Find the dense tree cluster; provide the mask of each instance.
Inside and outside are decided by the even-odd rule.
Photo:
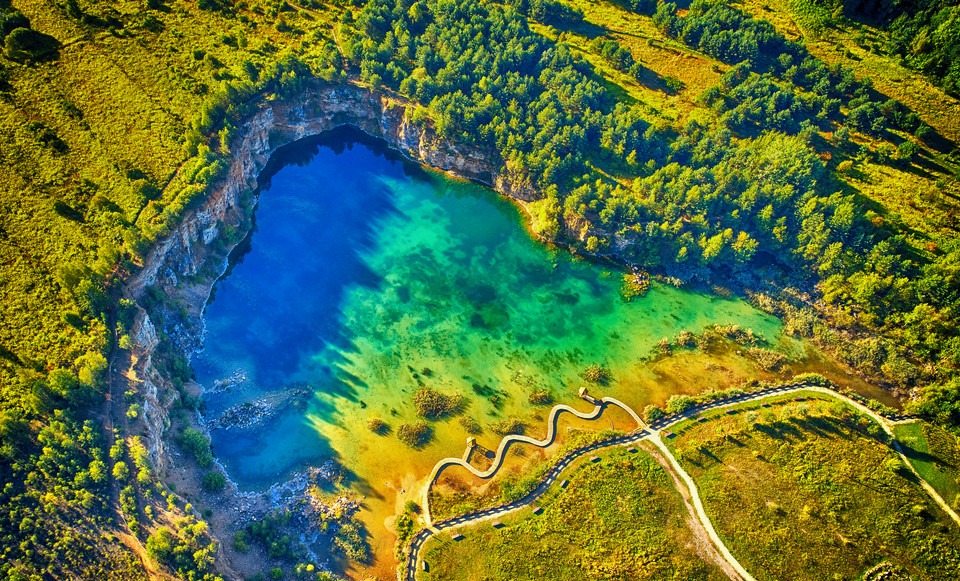
[[[105,551],[101,544],[102,533],[94,527],[110,524],[110,513],[105,502],[111,477],[106,451],[99,428],[91,421],[80,421],[70,412],[54,411],[49,420],[34,436],[28,423],[20,412],[10,410],[0,413],[0,483],[0,552],[3,556],[0,575],[11,580],[40,579],[41,575],[66,576],[66,571],[85,572],[88,577],[123,579],[141,579],[136,559],[111,549]]]
[[[367,3],[356,20],[357,33],[346,49],[351,62],[360,69],[362,78],[374,85],[383,84],[426,106],[440,136],[487,149],[491,146],[514,176],[544,188],[557,184],[564,184],[584,173],[585,155],[596,144],[618,156],[643,148],[655,135],[644,135],[649,126],[629,106],[614,103],[595,79],[590,66],[582,56],[531,32],[522,13],[513,7],[478,1],[424,0],[411,4],[396,0],[377,0]]]
[[[902,56],[906,63],[935,79],[946,91],[955,95],[960,95],[960,6],[956,0],[936,0],[928,2],[903,2],[910,7],[895,15],[895,19],[887,28],[890,34],[887,50]],[[894,2],[886,2],[882,4],[901,4]]]
[[[160,527],[156,532],[149,536],[145,544],[148,555],[155,561],[165,565],[176,571],[181,578],[193,581],[217,581],[222,578],[214,571],[214,558],[218,545],[208,536],[206,523],[197,521],[192,517],[185,517],[178,525],[176,532],[166,527]]]

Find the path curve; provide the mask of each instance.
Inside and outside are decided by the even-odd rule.
[[[453,529],[485,521],[511,513],[529,506],[543,494],[573,459],[597,449],[638,442],[650,438],[662,451],[666,451],[668,459],[685,481],[695,502],[698,515],[717,547],[732,566],[748,580],[754,580],[739,564],[716,534],[709,518],[703,510],[695,483],[679,465],[659,437],[660,432],[709,409],[724,408],[779,395],[801,391],[812,391],[825,394],[844,401],[878,422],[892,440],[894,447],[929,496],[960,526],[960,517],[916,471],[903,452],[893,434],[893,425],[915,421],[918,417],[902,415],[892,419],[883,416],[840,391],[819,386],[795,382],[696,405],[680,413],[669,415],[631,434],[596,443],[569,452],[544,475],[536,489],[520,500],[483,509],[434,523],[430,522],[413,537],[402,572],[398,577],[404,581],[416,581],[417,566],[420,561],[419,552],[429,538],[446,529]],[[602,398],[604,402],[608,401],[629,409],[611,398]],[[436,466],[426,489],[439,472]],[[550,417],[555,422],[558,411]],[[461,466],[461,459],[453,463]]]
[[[581,412],[566,404],[557,404],[551,410],[547,420],[548,432],[544,439],[538,440],[528,436],[520,435],[508,435],[503,438],[497,450],[492,466],[484,471],[480,471],[465,460],[469,458],[469,449],[464,458],[456,458],[450,457],[440,460],[434,467],[424,487],[422,498],[423,516],[428,526],[433,524],[429,500],[430,491],[439,474],[448,467],[457,466],[463,467],[479,478],[488,479],[496,475],[504,462],[507,449],[515,443],[524,443],[543,448],[548,447],[554,443],[557,432],[557,424],[560,414],[565,412],[573,415],[578,418],[590,421],[598,419],[608,405],[614,405],[626,410],[638,424],[638,428],[642,428],[646,425],[634,410],[619,400],[609,397],[599,399],[592,412]]]

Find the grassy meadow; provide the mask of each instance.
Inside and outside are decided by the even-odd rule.
[[[696,483],[707,512],[717,530],[739,562],[758,579],[856,579],[871,567],[886,561],[907,571],[916,579],[952,579],[960,563],[960,546],[957,526],[932,502],[888,445],[879,426],[842,403],[823,396],[806,395],[801,402],[790,399],[739,407],[734,414],[718,413],[704,422],[691,422],[678,428],[675,437],[666,441]]]
[[[566,489],[556,485],[538,502],[544,512],[535,516],[527,509],[504,518],[502,527],[486,522],[463,530],[464,540],[452,541],[450,533],[443,533],[430,541],[421,552],[430,572],[418,574],[421,579],[466,580],[497,580],[601,578],[718,580],[725,578],[715,566],[704,561],[697,548],[701,541],[694,539],[686,521],[689,517],[671,478],[653,458],[643,451],[632,453],[621,447],[600,454],[601,460],[597,464],[581,458],[559,477],[570,481]]]

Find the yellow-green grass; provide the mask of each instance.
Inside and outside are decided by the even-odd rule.
[[[556,486],[540,503],[544,511],[536,516],[528,509],[502,519],[504,526],[498,529],[488,522],[461,530],[463,540],[453,541],[450,533],[443,533],[426,544],[422,553],[430,571],[418,573],[418,578],[426,580],[494,580],[611,578],[626,579],[724,579],[717,567],[703,561],[694,550],[695,540],[686,523],[687,513],[671,479],[657,462],[644,452],[630,453],[621,447],[599,454],[601,462],[581,461],[563,474],[570,482],[565,489]]]
[[[285,50],[294,50],[308,58],[329,31],[334,9],[311,11],[309,19],[299,11],[284,12],[284,17],[298,32],[277,32],[273,15],[245,9],[236,12],[246,20],[198,9],[196,2],[167,2],[168,10],[149,11],[138,1],[78,2],[83,11],[101,16],[112,9],[125,26],[115,32],[81,25],[50,0],[19,0],[14,6],[29,17],[32,27],[62,42],[57,60],[28,64],[2,61],[10,74],[10,90],[0,96],[0,233],[0,348],[0,376],[6,404],[13,404],[20,398],[8,390],[18,374],[70,364],[86,350],[103,348],[106,334],[103,326],[90,321],[80,330],[62,321],[61,314],[81,310],[67,280],[59,274],[65,266],[91,265],[101,255],[105,270],[112,268],[112,248],[123,245],[125,231],[135,235],[132,224],[148,201],[141,192],[144,185],[156,187],[160,209],[181,189],[176,181],[165,189],[179,166],[190,156],[183,139],[189,127],[198,121],[205,99],[221,90],[226,80],[238,83],[248,77],[240,65],[245,59],[264,67]],[[67,147],[64,153],[39,143],[36,122],[54,133]],[[60,216],[52,205],[62,202],[78,212],[83,221]],[[147,26],[147,16],[161,23],[161,28]],[[246,47],[226,44],[244,38]]]
[[[803,398],[802,402],[796,403],[833,403],[846,406],[843,402],[825,395],[819,392],[806,390],[795,391],[766,398],[741,403],[719,408],[708,409],[691,418],[683,420],[667,429],[678,437],[697,426],[701,425],[700,418],[710,421],[749,411],[762,411],[770,407],[793,403],[798,398]]]
[[[840,402],[811,398],[806,401],[774,404],[768,409],[724,415],[691,427],[668,443],[697,484],[708,517],[735,557],[756,579],[854,579],[878,562],[889,561],[905,568],[917,579],[954,579],[960,563],[960,530],[930,499],[886,442],[878,424]]]
[[[897,56],[886,53],[882,48],[887,36],[885,32],[869,25],[844,19],[825,29],[815,38],[804,32],[795,13],[794,3],[776,3],[759,0],[745,0],[735,4],[756,17],[770,21],[781,33],[794,40],[803,40],[810,53],[832,66],[837,63],[854,68],[858,78],[869,77],[874,81],[874,87],[883,94],[901,101],[917,113],[928,124],[950,141],[957,142],[960,137],[960,101],[942,91],[921,74],[902,66]]]
[[[696,110],[695,100],[705,89],[718,83],[727,66],[676,41],[665,36],[655,28],[649,17],[637,14],[607,1],[566,0],[564,2],[584,12],[584,21],[590,25],[565,31],[563,41],[587,54],[588,60],[607,76],[622,86],[630,96],[651,106],[666,118],[684,120]],[[589,52],[588,45],[598,34],[614,39],[631,52],[635,60],[654,72],[645,74],[639,82],[613,68],[599,57]],[[678,95],[671,95],[662,81],[667,77],[675,77],[684,83]]]
[[[894,433],[904,452],[921,477],[934,487],[945,501],[960,509],[960,443],[955,435],[938,426],[919,421],[895,426]]]

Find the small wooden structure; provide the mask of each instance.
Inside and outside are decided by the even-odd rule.
[[[492,522],[492,526],[497,529],[503,528],[505,525],[499,520]]]
[[[537,506],[532,509],[533,514],[538,515],[539,515],[543,512],[543,508],[541,506]]]
[[[464,539],[463,535],[459,533],[454,533],[451,539],[458,542]]]
[[[421,561],[421,566],[423,571],[425,572],[429,572],[429,567],[428,563],[424,560],[425,561]]]
[[[635,447],[631,446],[627,448],[627,452],[630,453],[637,453],[637,449]]]
[[[560,482],[560,486],[561,488],[565,488],[568,486],[569,482],[569,481],[565,479]]]
[[[595,463],[600,461],[600,457],[598,456],[593,456],[590,458],[590,462],[594,462]]]
[[[581,386],[578,392],[579,397],[590,403],[595,404],[593,405],[598,405],[599,403],[597,399],[590,395],[587,388],[583,386]]]

